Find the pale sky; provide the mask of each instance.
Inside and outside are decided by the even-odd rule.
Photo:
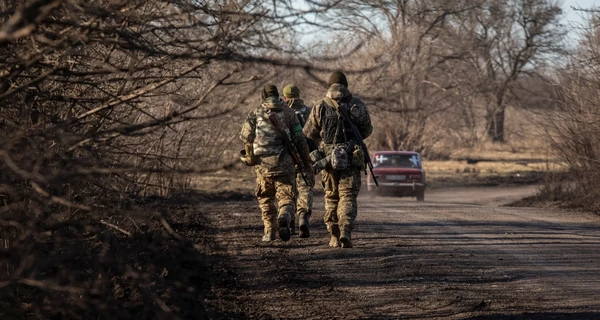
[[[563,24],[567,27],[569,31],[568,33],[567,42],[576,47],[580,35],[582,23],[585,20],[581,17],[586,17],[587,13],[575,11],[571,7],[587,9],[595,8],[600,10],[600,0],[563,0],[562,7],[564,14],[564,19]]]
[[[565,13],[565,18],[567,23],[571,22],[572,23],[579,23],[582,21],[581,16],[582,12],[577,12],[572,9],[571,6],[576,7],[580,7],[586,9],[594,7],[594,6],[599,7],[600,5],[600,0],[563,0],[563,3],[562,7]]]

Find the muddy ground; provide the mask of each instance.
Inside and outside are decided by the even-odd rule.
[[[311,224],[311,238],[305,239],[293,238],[287,242],[261,243],[262,227],[256,203],[252,197],[231,197],[207,199],[201,203],[174,208],[170,215],[179,234],[192,236],[190,240],[202,243],[200,251],[208,257],[208,281],[201,298],[207,311],[196,318],[225,319],[600,319],[600,216],[588,213],[546,208],[509,207],[505,205],[536,192],[535,186],[478,188],[442,188],[429,191],[423,204],[408,198],[379,197],[372,199],[361,197],[359,201],[360,210],[352,249],[329,248],[327,232],[322,221],[323,201],[318,195]],[[200,215],[204,225],[200,231],[187,221],[195,221]]]

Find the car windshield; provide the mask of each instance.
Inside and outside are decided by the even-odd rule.
[[[376,154],[373,164],[374,167],[391,167],[414,168],[420,168],[421,166],[419,156],[415,154],[410,155],[390,154]]]

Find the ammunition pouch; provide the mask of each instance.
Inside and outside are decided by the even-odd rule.
[[[318,168],[321,170],[327,167],[337,170],[346,170],[350,168],[358,168],[365,169],[365,155],[363,150],[359,144],[355,141],[351,141],[346,144],[335,144],[325,145],[323,152],[319,154],[321,157],[318,161],[312,160],[316,164],[312,167]],[[323,157],[324,152],[327,156]]]
[[[336,144],[333,148],[331,152],[331,167],[335,170],[345,170],[349,168],[350,164],[350,160],[346,148],[346,144]]]

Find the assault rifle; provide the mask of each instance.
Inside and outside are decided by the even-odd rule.
[[[296,147],[292,142],[290,138],[283,128],[283,126],[275,112],[267,112],[268,118],[274,126],[276,130],[282,137],[285,146],[292,157],[294,162],[298,168],[303,179],[307,186],[310,186],[306,177],[304,173],[302,165],[302,161],[299,155],[299,153]]]
[[[359,131],[355,124],[351,121],[348,112],[345,108],[340,108],[336,101],[332,99],[327,98],[331,103],[339,112],[343,119],[345,121],[350,124],[353,133],[357,140],[358,145],[360,146],[363,151],[364,156],[364,160],[367,165],[369,169],[376,186],[378,187],[378,182],[376,177],[373,172],[373,165],[369,155],[367,147],[364,142],[362,136]],[[367,173],[365,167],[365,176]]]
[[[308,138],[306,138],[309,149],[309,152],[311,152],[315,150],[317,150],[317,146],[313,140]],[[306,122],[302,114],[298,112],[296,112],[296,115],[299,121],[302,128],[304,128]]]

